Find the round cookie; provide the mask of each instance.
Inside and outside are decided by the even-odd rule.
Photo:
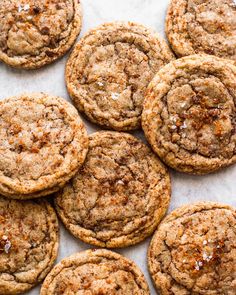
[[[236,92],[236,67],[227,61],[213,56],[205,55],[195,55],[182,58],[173,62],[162,68],[150,84],[147,92],[142,119],[142,123],[145,134],[153,149],[166,164],[179,171],[196,174],[202,174],[209,173],[236,162],[236,114],[235,110]]]
[[[38,94],[26,94],[18,97],[14,97],[0,101],[0,193],[8,197],[19,199],[29,199],[47,195],[60,189],[77,171],[84,162],[88,148],[88,140],[85,127],[79,117],[78,113],[74,107],[62,98],[50,96],[46,94]]]
[[[74,236],[88,243],[101,247],[112,248],[129,246],[137,243],[143,240],[150,235],[156,228],[166,211],[168,207],[170,199],[170,180],[168,172],[163,165],[146,145],[136,138],[129,134],[109,131],[98,132],[90,136],[90,145],[88,154],[85,163],[75,176],[62,190],[58,192],[55,201],[56,210],[65,225]]]
[[[81,30],[82,14],[80,0],[74,0],[2,0],[0,8],[0,60],[12,66],[27,69],[33,69],[41,67],[54,61],[66,53],[74,43]]]
[[[141,25],[129,22],[125,23],[116,22],[102,25],[86,34],[75,47],[68,61],[66,69],[66,79],[68,91],[78,109],[86,114],[91,121],[107,128],[122,131],[130,130],[139,128],[143,102],[144,94],[149,83],[160,68],[174,58],[172,53],[165,42],[155,33]]]
[[[51,205],[47,202],[43,200],[31,201],[23,201],[11,200],[0,197],[0,294],[9,295],[20,294],[27,291],[43,280],[51,269],[56,259],[58,250],[59,236],[58,232],[59,228],[56,215]]]
[[[176,210],[165,218],[154,235],[149,248],[148,257],[148,262],[151,275],[158,291],[164,295],[179,295],[202,294],[206,295],[229,294],[235,294],[236,286],[236,251],[235,247],[236,243],[236,210],[228,206],[214,203],[199,203],[197,204],[184,206]]]
[[[137,266],[131,261],[117,253],[102,249],[98,250],[93,249],[78,253],[64,259],[53,268],[43,283],[40,295],[67,294],[73,295],[74,294],[104,294],[111,295],[109,294],[132,295],[136,294],[143,295],[148,295],[150,294],[148,286],[143,275]]]
[[[202,53],[215,55],[222,58],[230,59],[236,61],[236,1],[234,0],[172,0],[167,13],[166,22],[166,34],[173,49],[178,56],[183,56]]]

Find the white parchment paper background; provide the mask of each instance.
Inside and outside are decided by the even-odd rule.
[[[82,0],[84,12],[83,30],[80,36],[83,36],[86,31],[104,22],[116,20],[134,21],[139,22],[154,29],[164,36],[164,23],[165,15],[169,0]],[[190,203],[202,200],[218,201],[230,204],[236,206],[236,165],[214,174],[200,177],[184,175],[176,172],[171,172],[172,178],[172,199],[169,212],[185,203]],[[0,99],[19,94],[23,92],[45,92],[63,97],[69,100],[64,81],[64,69],[67,56],[57,62],[42,69],[34,71],[24,71],[12,69],[0,63]],[[151,294],[156,294],[149,276],[146,263],[146,255],[149,239],[139,245],[118,251],[136,262],[144,273],[151,289]],[[73,238],[61,225],[61,232],[59,256],[57,261],[75,252],[84,250],[91,247],[85,244],[80,241]],[[89,134],[99,129],[96,126],[91,124],[83,118],[87,126]],[[39,294],[39,287],[26,294],[31,295]],[[143,138],[142,132],[140,132],[135,134]]]

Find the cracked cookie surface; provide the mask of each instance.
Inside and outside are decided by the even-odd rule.
[[[174,58],[172,53],[165,42],[155,33],[139,24],[131,23],[122,23],[117,22],[105,24],[91,31],[82,38],[73,51],[67,64],[66,73],[67,88],[77,108],[86,114],[91,121],[110,129],[121,131],[136,129],[140,127],[140,120],[142,109],[144,94],[149,83],[160,68]]]
[[[137,266],[131,261],[117,253],[101,249],[99,250],[89,250],[75,254],[63,260],[57,265],[53,269],[49,274],[43,284],[40,295],[79,294],[92,294],[97,295],[101,294],[108,295],[114,294],[133,295],[137,294],[144,295],[148,295],[150,294],[148,286],[143,275]]]
[[[214,203],[199,203],[197,204],[184,206],[174,211],[165,218],[154,235],[149,248],[148,257],[149,269],[158,291],[164,295],[216,295],[220,294],[231,295],[235,294],[236,286],[236,212],[234,208],[225,205]]]
[[[58,223],[56,215],[52,207],[48,202],[43,200],[31,201],[21,201],[11,200],[0,197],[0,294],[9,295],[19,294],[27,291],[44,279],[48,272],[50,271],[57,256],[59,239],[58,234]]]
[[[75,176],[57,195],[55,199],[56,210],[64,223],[71,233],[85,242],[99,246],[111,248],[128,246],[142,241],[154,231],[167,209],[170,201],[170,180],[168,172],[163,165],[146,145],[131,135],[123,133],[108,131],[94,133],[90,138],[89,151],[85,163]]]
[[[236,111],[235,107],[236,97],[236,67],[224,60],[213,56],[205,55],[195,55],[182,58],[169,64],[161,69],[150,84],[147,93],[144,105],[144,110],[142,118],[142,123],[145,134],[153,149],[160,157],[166,163],[173,168],[180,171],[189,173],[200,174],[209,173],[236,162]]]
[[[219,57],[230,59],[236,61],[236,4],[235,0],[172,0],[168,12],[166,20],[166,32],[171,46],[178,56],[183,56],[198,53],[203,53],[215,55]]]
[[[38,94],[27,94],[17,97],[6,99],[0,102],[0,193],[8,197],[23,199],[29,199],[42,196],[47,195],[60,189],[77,171],[85,159],[88,148],[88,140],[85,127],[79,117],[77,110],[70,104],[62,98],[50,96],[46,94]]]
[[[0,60],[12,66],[29,69],[38,68],[52,62],[60,57],[68,51],[75,41],[81,29],[81,22],[82,16],[81,5],[78,0],[1,0],[0,11]]]

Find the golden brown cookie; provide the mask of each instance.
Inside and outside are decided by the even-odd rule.
[[[207,55],[193,55],[174,61],[162,68],[150,84],[147,92],[142,119],[142,123],[145,134],[153,149],[166,164],[179,171],[196,174],[202,174],[209,173],[236,162],[236,110],[235,106],[236,98],[236,67],[226,60]]]
[[[236,4],[235,0],[172,0],[169,7],[166,20],[166,32],[170,43],[173,49],[178,56],[182,56],[191,55],[197,53],[205,53],[236,61]]]
[[[19,199],[25,199],[34,198],[47,195],[60,189],[77,171],[84,162],[88,148],[88,140],[85,127],[79,117],[78,113],[74,107],[62,98],[52,96],[45,94],[38,94],[27,94],[7,99],[0,101],[0,193],[8,197]]]
[[[123,247],[135,244],[143,240],[151,234],[152,234],[165,213],[168,207],[170,199],[170,180],[168,172],[160,161],[144,143],[129,134],[109,131],[98,132],[90,136],[90,145],[88,154],[85,163],[75,176],[62,190],[58,192],[55,202],[57,212],[65,225],[74,236],[86,242],[97,246],[110,248]]]
[[[66,69],[66,79],[68,91],[78,109],[86,114],[91,121],[107,128],[122,131],[136,129],[140,127],[141,116],[144,94],[149,83],[160,68],[174,58],[172,53],[165,42],[155,33],[141,25],[129,22],[125,23],[115,22],[102,25],[86,34],[75,47],[68,61]]]
[[[80,0],[74,0],[1,0],[0,11],[0,60],[12,66],[27,69],[32,69],[41,67],[54,61],[66,53],[74,43],[81,30],[82,14]]]
[[[150,294],[148,286],[143,275],[137,266],[131,261],[117,253],[102,249],[98,250],[89,250],[75,254],[62,260],[59,264],[57,264],[49,274],[43,284],[40,295],[69,294],[72,295],[76,294],[113,295],[119,294],[122,295],[148,295]]]
[[[21,201],[11,200],[0,197],[0,295],[11,295],[20,294],[30,289],[43,280],[52,267],[57,257],[59,239],[58,232],[58,223],[56,215],[52,207],[48,202],[43,200],[31,201]]]
[[[148,254],[148,260],[150,272],[158,291],[163,295],[189,295],[193,294],[216,295],[222,294],[229,295],[235,294],[236,286],[236,212],[234,208],[221,204],[204,202],[196,204],[184,206],[174,211],[164,219],[155,234],[151,242]]]

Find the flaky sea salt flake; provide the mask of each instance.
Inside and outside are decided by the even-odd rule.
[[[25,4],[23,8],[25,10],[23,11],[28,11],[30,9],[30,5],[29,4]]]
[[[10,250],[11,246],[11,243],[8,239],[4,247],[4,249],[5,253],[8,254]]]
[[[199,261],[196,261],[195,264],[195,269],[197,270],[201,270],[199,269],[203,266],[203,262]]]
[[[214,257],[212,255],[208,255],[208,254],[204,252],[203,255],[203,260],[208,262]]]
[[[172,130],[176,130],[177,128],[177,126],[176,125],[172,125],[171,128]]]
[[[18,12],[20,13],[23,9],[24,8],[20,5],[22,4],[18,5]]]
[[[117,183],[117,184],[124,185],[124,182],[122,180],[118,180]]]
[[[185,121],[184,124],[180,126],[180,129],[186,129],[187,127],[187,125]]]
[[[104,83],[99,81],[98,80],[97,85],[101,87],[104,86]]]
[[[111,96],[113,100],[118,100],[118,99],[120,95],[117,93],[112,93]]]

